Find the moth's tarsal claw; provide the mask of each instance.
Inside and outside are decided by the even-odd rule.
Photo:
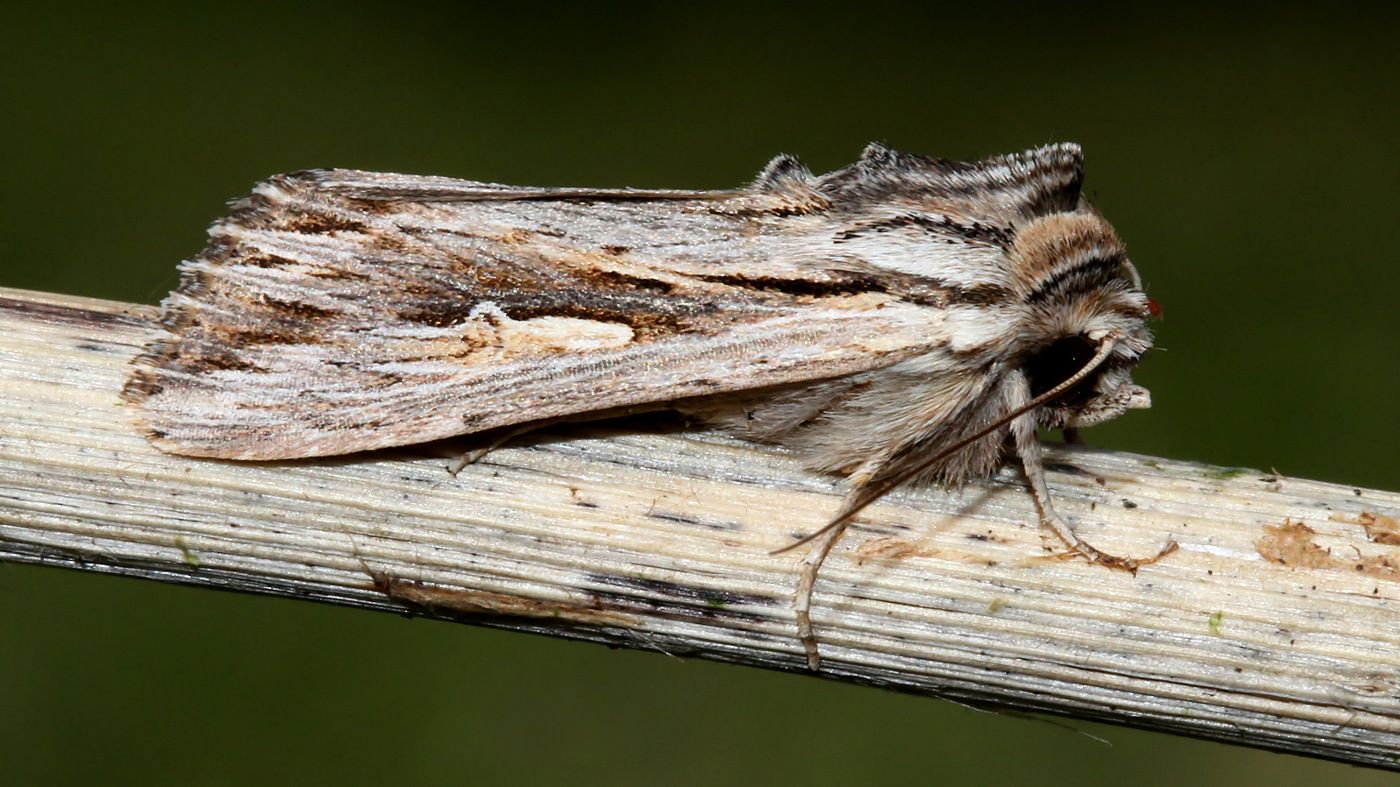
[[[1178,549],[1180,544],[1171,540],[1153,556],[1145,558],[1129,558],[1107,553],[1097,549],[1082,541],[1069,542],[1070,549],[1062,554],[1066,557],[1082,557],[1091,563],[1136,574],[1139,568],[1155,563]]]

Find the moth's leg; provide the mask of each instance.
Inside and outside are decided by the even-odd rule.
[[[448,467],[448,472],[455,476],[467,466],[475,463],[508,442],[524,434],[556,424],[569,419],[563,418],[555,418],[521,424],[508,428],[499,430],[485,445],[465,451],[453,464]]]
[[[817,543],[802,560],[794,607],[799,637],[805,651],[809,669],[816,671],[820,666],[820,656],[810,613],[814,589],[819,570],[827,556],[845,532],[850,521],[843,521],[819,538]]]
[[[1032,409],[1013,420],[1011,426],[1016,448],[1041,518],[1042,524],[1050,529],[1074,552],[1094,563],[1134,572],[1140,567],[1154,562],[1177,549],[1178,545],[1174,541],[1170,542],[1154,557],[1137,559],[1121,557],[1103,552],[1081,539],[1054,509],[1041,457],[1041,448],[1037,435],[1037,425],[1036,413]]]
[[[1054,509],[1041,456],[1041,447],[1037,436],[1038,418],[1036,409],[1029,409],[1014,418],[1010,424],[1016,451],[1020,459],[1043,525],[1049,528],[1074,552],[1095,563],[1132,572],[1176,550],[1178,546],[1174,541],[1169,542],[1158,554],[1150,558],[1139,559],[1127,558],[1105,553],[1082,540]],[[1013,411],[1032,402],[1029,380],[1023,372],[1015,371],[1007,375],[1007,400]]]
[[[1078,445],[1085,444],[1079,429],[1072,427],[1066,427],[1061,430],[1064,440],[1067,444]]]
[[[814,546],[800,563],[799,583],[796,590],[794,607],[800,640],[806,653],[809,668],[815,672],[820,666],[820,656],[810,613],[815,585],[820,568],[831,551],[843,536],[850,523],[850,515],[865,491],[865,487],[878,473],[890,456],[888,452],[867,460],[848,477],[849,489],[832,523],[813,534],[777,551],[781,552],[805,544],[810,539]]]

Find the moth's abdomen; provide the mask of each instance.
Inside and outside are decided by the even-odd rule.
[[[856,474],[881,468],[883,474],[895,474],[996,420],[1004,411],[997,380],[966,367],[955,355],[934,350],[887,368],[838,379],[790,386],[775,391],[723,396],[681,403],[681,409],[706,424],[742,438],[781,445],[795,451],[807,465],[818,471]],[[992,435],[924,470],[921,479],[954,485],[992,473],[1002,458],[1002,435]]]

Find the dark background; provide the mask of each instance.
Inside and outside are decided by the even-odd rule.
[[[318,165],[390,170],[526,184],[702,188],[741,185],[778,151],[795,153],[819,172],[849,163],[869,140],[945,157],[975,157],[1065,139],[1086,146],[1089,194],[1117,227],[1165,314],[1158,346],[1137,377],[1154,392],[1155,407],[1088,432],[1095,444],[1372,487],[1399,487],[1396,340],[1399,61],[1396,18],[1268,6],[1231,15],[1059,10],[1050,16],[1003,6],[999,15],[862,6],[785,12],[706,4],[573,10],[382,4],[242,5],[222,11],[106,5],[8,9],[0,33],[0,285],[155,303],[175,282],[176,261],[200,249],[205,226],[261,176]],[[10,784],[776,783],[1240,784],[1381,784],[1391,776],[1320,762],[1114,728],[1017,718],[811,679],[357,611],[15,566],[0,566],[0,769]]]

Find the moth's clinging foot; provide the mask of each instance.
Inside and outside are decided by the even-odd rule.
[[[544,421],[532,422],[501,430],[489,439],[486,444],[463,452],[458,459],[448,466],[448,472],[454,477],[466,467],[479,461],[505,444],[515,438],[553,423],[560,419],[551,419]]]
[[[1108,553],[1098,549],[1080,538],[1067,523],[1055,517],[1047,520],[1043,523],[1051,530],[1069,547],[1068,551],[1060,554],[1065,557],[1082,557],[1091,563],[1136,574],[1139,568],[1152,564],[1174,552],[1180,547],[1175,540],[1168,541],[1154,556],[1143,558],[1129,558]]]

